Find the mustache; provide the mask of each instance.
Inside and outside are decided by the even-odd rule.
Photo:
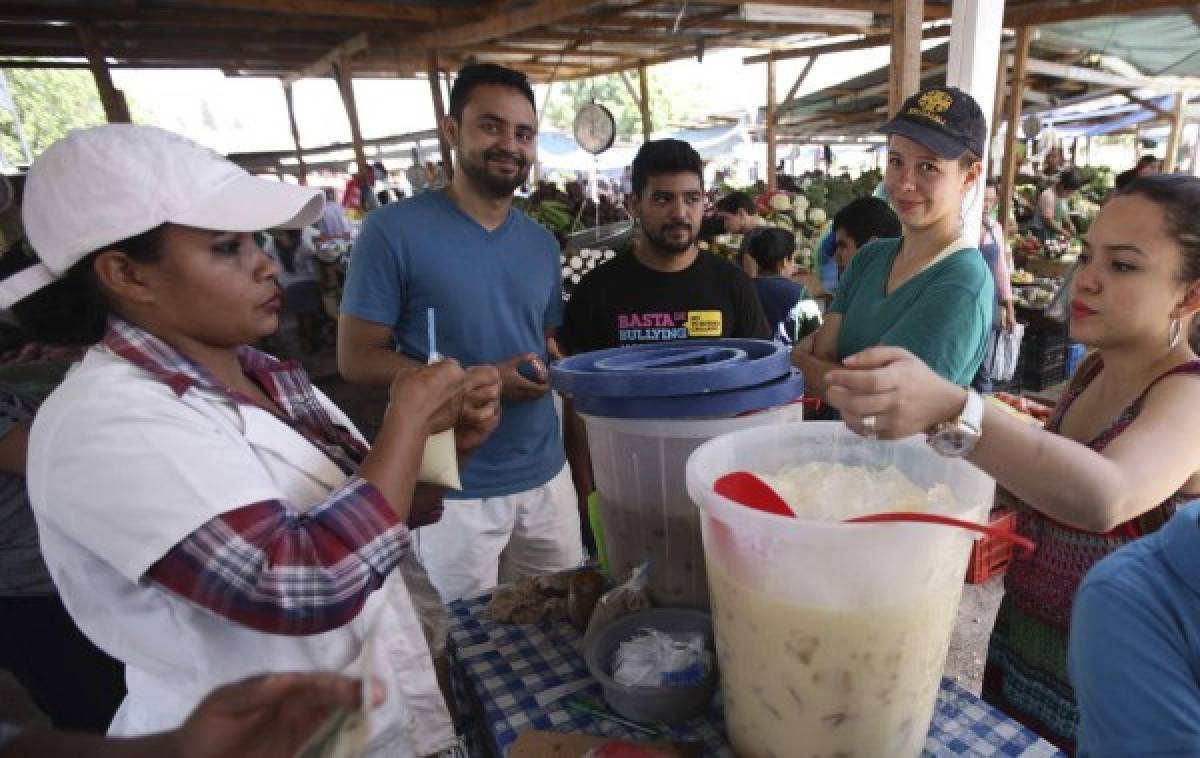
[[[507,159],[519,165],[524,165],[526,162],[523,156],[517,153],[511,152],[497,148],[484,152],[484,158],[490,160],[500,160]]]

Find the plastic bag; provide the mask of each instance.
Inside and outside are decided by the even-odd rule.
[[[1015,323],[1012,332],[1001,330],[996,333],[991,366],[991,377],[994,382],[1008,382],[1013,378],[1019,358],[1021,344],[1025,328],[1025,324]]]
[[[711,656],[705,648],[705,639],[702,634],[696,633],[669,634],[656,629],[642,629],[638,635],[620,644],[613,658],[613,678],[620,684],[639,687],[686,686],[696,684],[704,679],[711,665]]]
[[[592,614],[585,633],[585,640],[589,639],[595,632],[624,615],[649,608],[651,604],[647,587],[649,564],[648,560],[636,567],[627,581],[613,588],[600,597]]]

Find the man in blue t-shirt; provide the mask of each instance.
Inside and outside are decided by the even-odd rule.
[[[1074,600],[1067,667],[1081,713],[1077,738],[1078,755],[1093,758],[1128,756],[1200,756],[1200,501],[1195,501],[1175,514],[1159,531],[1125,546],[1090,570]]]
[[[446,501],[442,520],[419,531],[418,551],[443,599],[450,601],[522,574],[540,574],[573,567],[583,560],[576,495],[566,465],[546,370],[546,338],[562,321],[559,249],[551,234],[512,206],[513,191],[525,181],[535,157],[537,123],[533,93],[523,73],[484,63],[461,70],[451,91],[449,112],[441,127],[458,154],[458,165],[448,186],[369,213],[354,248],[340,313],[338,367],[348,381],[387,386],[398,370],[426,363],[431,352],[427,329],[429,308],[436,313],[436,351],[465,365],[496,367],[472,372],[466,414],[482,406],[498,372],[503,412],[496,431],[470,458],[462,472],[463,490]]]

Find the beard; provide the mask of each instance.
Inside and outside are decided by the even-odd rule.
[[[465,152],[460,154],[460,168],[483,193],[498,199],[511,196],[516,189],[524,184],[530,173],[530,163],[524,157],[517,153],[505,151],[497,148],[483,152],[481,161],[470,160]],[[518,169],[511,176],[490,172],[487,162],[491,160],[503,160],[506,159],[513,161]]]
[[[692,248],[697,236],[697,230],[688,224],[672,223],[653,229],[643,226],[643,232],[646,238],[656,249],[665,254],[674,256],[683,254]],[[685,229],[688,233],[682,238],[668,236],[670,232],[676,229]]]

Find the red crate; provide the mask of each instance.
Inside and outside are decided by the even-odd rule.
[[[973,544],[965,581],[972,584],[982,583],[994,576],[1002,575],[1012,559],[1014,546],[1010,542],[985,534]],[[1015,531],[1017,514],[1004,508],[996,508],[990,513],[990,526],[1009,532]]]

